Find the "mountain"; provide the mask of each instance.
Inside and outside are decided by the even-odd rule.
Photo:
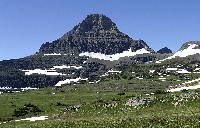
[[[119,31],[115,23],[111,21],[111,19],[101,14],[92,14],[87,16],[83,21],[77,25],[70,31],[65,34],[60,38],[50,43],[48,42],[42,44],[39,50],[36,54],[28,56],[23,58],[0,61],[0,87],[6,86],[9,87],[42,87],[59,85],[83,79],[97,79],[103,75],[111,69],[119,66],[123,67],[127,66],[154,62],[158,60],[162,60],[166,58],[174,59],[176,55],[184,55],[181,53],[189,53],[193,54],[198,52],[199,44],[200,42],[196,41],[185,44],[180,48],[184,50],[178,52],[174,54],[170,53],[172,51],[167,48],[163,48],[156,53],[153,49],[149,48],[146,42],[142,40],[134,40],[127,35]]]
[[[104,56],[109,55],[123,58],[129,53],[136,55],[135,52],[140,54],[154,52],[143,40],[133,40],[127,35],[119,31],[115,23],[111,21],[111,19],[101,14],[92,14],[87,16],[82,22],[77,25],[70,31],[65,34],[60,38],[50,43],[48,42],[42,44],[39,50],[36,54],[22,58],[18,59],[5,60],[0,62],[0,86],[17,87],[40,87],[53,86],[57,83],[62,83],[66,81],[66,79],[74,79],[78,78],[82,79],[89,78],[96,78],[108,71],[111,68],[115,66],[119,63],[123,62],[123,59],[115,60],[115,61],[96,59],[89,56],[81,56],[82,53],[91,52],[95,53],[99,53]]]
[[[172,51],[166,47],[163,48],[157,51],[157,53],[163,54],[166,53],[172,53]]]
[[[87,16],[82,22],[77,25],[70,31],[65,34],[60,38],[52,42],[51,43],[47,42],[40,47],[39,53],[44,54],[51,53],[72,54],[79,54],[83,52],[89,52],[100,53],[108,55],[119,53],[123,53],[122,52],[127,50],[131,47],[131,51],[136,51],[142,48],[144,48],[149,51],[151,50],[152,51],[146,43],[141,41],[135,41],[128,36],[128,35],[123,33],[118,30],[116,24],[109,18],[104,15],[100,14],[90,14],[92,15],[87,15]]]
[[[192,49],[200,49],[200,41],[190,41],[185,43],[184,43],[179,50],[179,51],[183,51],[183,50],[188,48],[188,47],[192,45],[197,45]]]
[[[178,51],[172,55],[162,60],[156,61],[159,63],[162,61],[169,60],[175,58],[179,58],[177,57],[181,58],[185,58],[187,61],[187,59],[191,59],[193,62],[196,58],[197,62],[199,60],[200,52],[200,41],[189,41],[191,42],[187,42],[183,44],[179,50],[180,51]]]

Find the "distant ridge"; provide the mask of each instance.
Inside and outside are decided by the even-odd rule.
[[[169,48],[165,47],[161,49],[156,52],[162,54],[167,53],[172,53],[172,52]]]

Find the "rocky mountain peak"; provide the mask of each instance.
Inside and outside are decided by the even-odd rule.
[[[165,47],[156,52],[161,54],[168,53],[172,53],[172,52],[169,48]]]
[[[91,15],[87,15],[85,19],[86,20],[84,20],[73,28],[74,31],[83,32],[93,31],[100,30],[117,30],[116,24],[115,23],[111,21],[111,19],[102,14],[89,14]]]
[[[61,38],[50,43],[46,43],[42,45],[39,51],[39,53],[50,53],[79,54],[83,52],[92,52],[105,54],[109,55],[118,53],[122,53],[122,52],[127,50],[130,48],[134,51],[135,51],[142,48],[149,49],[148,45],[144,42],[140,41],[133,41],[128,35],[123,33],[118,30],[116,25],[115,23],[111,21],[111,19],[102,14],[90,14],[92,15],[87,15],[85,19],[80,23],[73,28],[73,29],[62,36]]]

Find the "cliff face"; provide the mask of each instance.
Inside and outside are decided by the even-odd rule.
[[[48,42],[42,45],[39,51],[41,53],[53,53],[74,54],[78,54],[82,52],[98,52],[106,54],[112,54],[121,53],[126,50],[127,50],[131,47],[132,51],[135,51],[142,48],[149,50],[148,46],[145,42],[141,41],[135,41],[132,39],[127,35],[119,31],[115,23],[111,21],[111,19],[101,14],[91,14],[86,17],[82,22],[77,25],[70,31],[63,35],[61,38],[50,43]]]

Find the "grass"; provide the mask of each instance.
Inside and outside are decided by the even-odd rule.
[[[1,111],[0,116],[2,121],[8,122],[0,124],[0,127],[46,127],[110,127],[198,127],[200,124],[200,98],[200,89],[180,92],[150,95],[154,97],[154,100],[142,105],[136,107],[124,105],[129,99],[139,97],[149,97],[144,94],[153,92],[157,89],[162,89],[162,82],[147,80],[139,80],[135,79],[129,80],[119,80],[102,82],[95,84],[74,84],[63,86],[59,88],[52,87],[42,88],[38,90],[33,90],[21,93],[7,93],[0,95],[0,109]],[[44,112],[34,113],[30,111],[25,116],[13,117],[13,113],[15,109],[24,108],[24,105],[30,103],[36,106]],[[16,121],[9,122],[9,117],[13,120],[40,115],[47,115],[51,118],[49,120],[32,122],[28,121],[14,122]],[[140,89],[139,86],[143,87],[142,83],[150,85],[155,83],[159,85],[151,89],[148,88],[144,89]],[[82,108],[75,110],[70,108],[70,106],[75,106],[80,104]],[[133,86],[137,86],[139,90],[134,90]],[[125,95],[117,95],[121,92],[125,92]],[[185,95],[189,95],[188,98],[180,98]],[[112,104],[117,104],[117,106],[112,106]],[[175,105],[177,101],[179,104]]]

